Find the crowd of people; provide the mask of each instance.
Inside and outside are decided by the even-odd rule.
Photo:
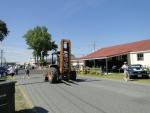
[[[6,69],[6,73],[5,71],[6,75],[10,75],[13,79],[14,77],[14,75],[18,75],[19,68],[18,65],[8,65]],[[28,64],[24,65],[24,68],[23,68],[25,72],[25,76],[22,78],[27,78],[25,77],[30,78],[30,64]]]

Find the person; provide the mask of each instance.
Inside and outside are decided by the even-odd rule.
[[[121,68],[124,70],[124,80],[127,82],[129,79],[128,69],[128,65],[127,62],[124,62],[124,63]]]
[[[18,67],[19,66],[15,65],[15,74],[18,75]]]
[[[50,72],[51,74],[50,70],[50,66],[49,64],[47,71],[43,71],[44,80],[47,81],[49,81],[51,79]]]
[[[116,65],[113,65],[112,68],[112,72],[116,72],[117,71],[116,67],[117,69]]]
[[[15,67],[13,66],[11,66],[8,68],[9,72],[9,73],[12,77],[13,79],[14,77],[15,71]]]
[[[28,80],[30,78],[30,74],[29,65],[28,63],[25,67],[25,72],[28,77]],[[24,76],[24,78],[25,78],[25,77]]]

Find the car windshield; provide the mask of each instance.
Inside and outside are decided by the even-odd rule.
[[[140,65],[131,65],[131,68],[134,70],[142,70],[144,68]]]

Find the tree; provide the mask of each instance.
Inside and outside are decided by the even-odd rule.
[[[0,41],[2,42],[7,35],[8,35],[9,31],[8,31],[6,23],[4,21],[0,20]]]
[[[55,50],[56,50],[58,46],[56,45],[54,41],[53,42],[51,36],[48,32],[48,30],[45,26],[39,27],[41,26],[38,26],[34,28],[29,30],[23,37],[25,38],[26,42],[26,43],[29,47],[29,49],[33,49],[33,54],[34,58],[35,56],[38,62],[39,57],[41,62],[42,61],[43,63],[44,57],[46,57],[48,53],[48,51]]]

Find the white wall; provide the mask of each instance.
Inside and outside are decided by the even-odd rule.
[[[131,65],[132,64],[142,64],[143,66],[150,67],[150,51],[140,51],[138,52],[131,52],[129,55]],[[144,60],[142,61],[138,61],[137,58],[137,54],[139,53],[143,53],[144,57]]]
[[[72,60],[72,65],[75,66],[79,66],[77,65],[82,66],[80,65],[84,66],[85,64],[86,63],[82,60]]]

